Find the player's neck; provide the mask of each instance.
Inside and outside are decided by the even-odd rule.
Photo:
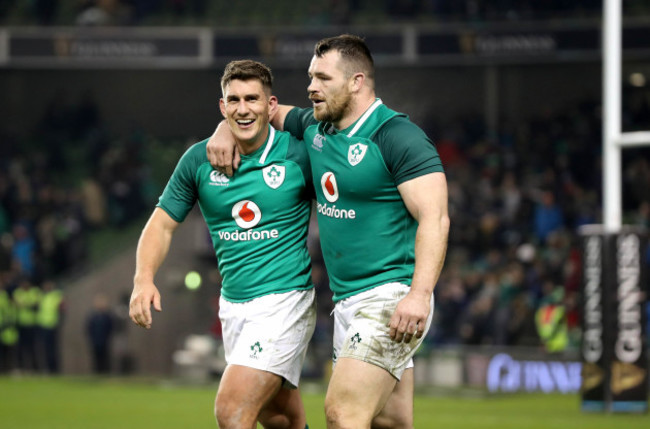
[[[376,100],[375,94],[374,93],[354,98],[350,102],[350,107],[349,111],[338,123],[334,123],[335,128],[339,130],[343,130],[347,128],[357,121],[370,107]]]
[[[267,124],[264,132],[254,141],[250,141],[240,140],[235,138],[236,145],[240,154],[245,155],[249,155],[253,153],[259,149],[264,143],[267,140],[269,132],[269,128]]]

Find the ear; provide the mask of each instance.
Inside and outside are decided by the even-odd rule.
[[[220,98],[219,101],[219,107],[222,115],[226,120],[227,118],[225,106],[225,102],[223,98]]]
[[[268,100],[269,114],[269,120],[271,121],[274,116],[277,112],[278,110],[279,104],[278,100],[276,96],[272,95],[273,96],[270,96]]]
[[[355,73],[350,79],[350,84],[349,88],[351,92],[357,92],[361,90],[365,83],[365,74],[360,72],[359,73]]]

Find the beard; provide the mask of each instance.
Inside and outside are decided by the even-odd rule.
[[[318,111],[315,107],[313,115],[316,120],[323,122],[336,123],[343,119],[350,110],[352,94],[346,91],[340,94],[333,96],[322,105]]]

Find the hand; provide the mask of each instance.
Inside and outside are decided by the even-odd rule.
[[[398,304],[391,318],[389,325],[389,335],[393,341],[409,343],[413,337],[420,338],[423,336],[430,310],[430,298],[423,295],[415,295],[411,290]]]
[[[137,325],[147,329],[151,329],[152,317],[150,308],[152,304],[156,311],[161,312],[162,310],[160,293],[154,284],[150,283],[141,287],[135,286],[130,301],[129,315],[132,321]]]
[[[213,168],[220,172],[230,177],[233,175],[235,170],[239,167],[240,161],[240,156],[229,128],[223,122],[220,123],[215,132],[210,138],[206,147],[206,153],[209,161]]]

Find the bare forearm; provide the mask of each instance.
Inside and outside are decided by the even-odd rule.
[[[166,257],[170,247],[173,231],[166,228],[159,222],[155,221],[155,214],[149,221],[143,230],[138,245],[136,255],[136,270],[133,283],[137,284],[143,282],[152,282],[156,273]]]
[[[416,294],[420,294],[426,297],[430,297],[437,282],[444,264],[446,253],[449,228],[449,218],[443,214],[438,217],[431,219],[421,219],[416,233],[415,252],[415,267],[411,287],[412,292]]]

